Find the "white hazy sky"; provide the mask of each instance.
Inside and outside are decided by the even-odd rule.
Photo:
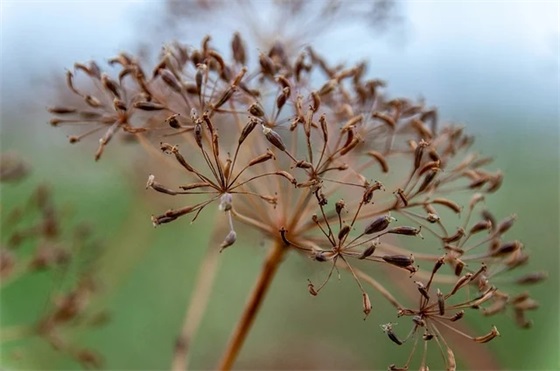
[[[431,103],[439,106],[451,116],[461,117],[462,112],[518,110],[524,106],[524,114],[539,114],[552,119],[547,122],[557,124],[559,99],[559,43],[560,1],[478,1],[410,1],[401,4],[406,21],[398,33],[372,39],[360,28],[350,28],[334,35],[328,41],[330,46],[339,49],[343,47],[371,61],[370,73],[389,81],[389,92],[394,95],[423,96]],[[136,43],[134,35],[148,11],[158,13],[158,1],[47,1],[3,0],[1,4],[2,98],[3,102],[35,83],[42,73],[62,70],[77,61],[106,58]]]

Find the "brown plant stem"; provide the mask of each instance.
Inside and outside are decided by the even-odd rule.
[[[240,351],[266,295],[274,277],[287,250],[284,244],[281,240],[277,240],[267,256],[260,274],[257,279],[256,283],[247,301],[241,317],[231,337],[218,367],[221,370],[230,370],[232,367]]]
[[[182,326],[179,336],[177,338],[172,359],[171,370],[176,371],[183,371],[188,369],[189,361],[189,351],[192,340],[195,336],[204,315],[205,310],[208,304],[210,296],[217,272],[220,265],[218,244],[209,243],[196,278],[194,291],[190,299],[186,309]]]

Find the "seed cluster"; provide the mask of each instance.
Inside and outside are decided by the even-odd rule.
[[[107,143],[118,131],[133,135],[142,143],[153,143],[180,168],[184,183],[172,188],[151,174],[145,187],[170,196],[184,196],[187,204],[151,217],[154,227],[191,215],[192,222],[209,204],[216,204],[229,220],[230,232],[224,237],[221,250],[234,245],[238,236],[234,222],[258,231],[268,240],[278,241],[317,262],[330,264],[326,279],[317,286],[309,280],[307,286],[311,295],[318,295],[337,269],[348,270],[359,287],[364,314],[368,316],[374,308],[366,285],[397,309],[398,317],[412,317],[412,331],[401,341],[390,322],[381,328],[399,346],[414,337],[415,346],[403,368],[408,368],[421,333],[424,342],[440,346],[447,369],[455,369],[454,354],[438,329],[442,326],[464,334],[453,325],[469,311],[492,315],[513,307],[517,323],[524,328],[530,325],[524,314],[538,305],[525,293],[511,295],[502,289],[508,272],[528,262],[521,242],[504,240],[505,233],[514,225],[515,215],[499,222],[483,206],[485,195],[499,190],[504,174],[484,169],[492,160],[469,150],[473,140],[462,127],[441,123],[434,108],[403,98],[388,99],[382,91],[385,82],[367,77],[367,64],[332,66],[310,46],[293,55],[279,42],[250,61],[251,52],[239,34],[232,35],[230,58],[214,49],[208,36],[197,49],[176,43],[166,46],[150,74],[136,58],[123,54],[110,60],[115,77],[102,72],[96,63],[76,64],[74,69],[89,78],[88,91],[76,88],[73,72],[68,72],[68,88],[82,101],[76,106],[51,107],[53,125],[72,123],[93,127],[83,134],[69,137],[72,143],[99,130],[106,129],[94,157],[99,160]],[[416,286],[415,294],[402,293],[403,299],[419,303],[418,307],[407,307],[375,275],[387,271],[391,278]],[[546,277],[542,272],[510,279],[511,283],[532,284]],[[467,338],[482,344],[500,335],[494,327],[488,335]],[[426,368],[426,344],[421,367]],[[376,263],[377,268],[369,268],[368,263]]]

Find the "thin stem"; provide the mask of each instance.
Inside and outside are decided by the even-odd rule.
[[[213,284],[220,265],[219,252],[218,246],[219,242],[212,238],[208,245],[195,281],[195,287],[186,309],[180,334],[177,338],[172,359],[171,370],[176,371],[180,371],[187,370],[189,365],[189,351],[192,340],[195,336],[207,308]],[[214,235],[219,235],[224,226],[216,228]]]
[[[276,240],[265,261],[263,267],[254,287],[247,301],[241,317],[230,339],[225,352],[219,364],[218,369],[223,370],[230,370],[232,367],[240,351],[266,295],[277,270],[281,263],[284,255],[288,250],[285,246],[282,240]]]

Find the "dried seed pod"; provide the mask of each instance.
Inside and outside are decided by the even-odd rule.
[[[490,230],[492,227],[492,223],[488,220],[483,220],[476,223],[476,224],[472,226],[469,232],[469,234],[474,234],[484,230]]]
[[[163,214],[158,216],[152,216],[152,222],[154,227],[155,227],[161,224],[168,223],[175,220],[180,217],[189,213],[190,213],[196,209],[194,206],[189,206],[184,208],[176,210],[171,209],[167,211]]]
[[[515,283],[522,285],[534,284],[539,283],[544,280],[548,278],[548,273],[546,272],[533,272],[527,274],[520,277],[515,280]]]
[[[274,154],[269,150],[267,148],[267,152],[266,153],[259,156],[258,156],[250,161],[249,162],[247,166],[250,167],[267,161],[275,158]]]
[[[389,215],[382,215],[373,220],[365,229],[363,233],[366,234],[371,234],[375,233],[380,232],[387,228],[391,222],[397,220]]]
[[[294,185],[298,184],[297,183],[297,180],[289,173],[285,171],[277,171],[274,173],[285,178],[289,181]]]
[[[77,112],[77,109],[68,107],[56,106],[52,107],[47,108],[47,111],[52,114],[63,115],[68,114],[72,114]]]
[[[382,121],[390,127],[393,128],[396,126],[396,123],[394,119],[386,114],[381,112],[374,111],[372,114],[372,118],[374,118],[378,119]]]
[[[465,312],[463,311],[465,310],[461,310],[453,315],[450,319],[450,321],[454,322],[459,320],[464,317]]]
[[[460,206],[456,203],[448,199],[444,198],[436,198],[431,201],[432,204],[437,204],[442,205],[450,209],[456,213],[460,213],[461,211],[461,206]]]
[[[336,80],[334,79],[332,79],[328,81],[319,89],[320,90],[316,93],[320,96],[324,96],[330,94],[336,88],[338,84]]]
[[[171,88],[174,92],[180,93],[182,89],[182,87],[180,83],[173,73],[167,69],[160,69],[158,74],[162,79],[167,86]]]
[[[414,170],[417,170],[420,166],[422,159],[424,151],[424,150],[429,144],[423,140],[421,140],[418,144],[415,150],[414,159]]]
[[[492,328],[490,332],[488,334],[481,336],[473,338],[474,341],[478,343],[486,343],[490,341],[496,337],[501,335],[500,334],[495,326],[492,326]]]
[[[422,282],[418,281],[414,281],[414,282],[417,286],[417,288],[418,290],[425,299],[429,301],[430,297],[425,285]]]
[[[367,154],[372,157],[377,161],[381,168],[383,173],[387,173],[389,171],[389,167],[387,162],[385,158],[380,152],[374,151],[368,151]]]
[[[231,194],[229,193],[225,193],[220,197],[219,210],[222,211],[226,212],[231,210],[233,206],[233,198]]]
[[[335,210],[338,215],[340,215],[345,206],[345,204],[343,200],[340,200],[335,203]]]
[[[127,109],[125,102],[117,98],[114,98],[113,102],[113,106],[115,110],[116,111],[126,111]]]
[[[310,280],[308,280],[308,285],[307,285],[309,293],[313,296],[317,296],[318,294],[319,293],[315,290],[314,286]]]
[[[85,103],[94,108],[98,108],[103,106],[103,105],[99,99],[95,97],[90,95],[86,95],[84,98]]]
[[[439,168],[435,167],[433,167],[429,170],[428,170],[425,176],[423,181],[418,189],[418,193],[420,193],[426,190],[432,183],[439,171]]]
[[[363,311],[366,317],[365,316],[364,321],[370,313],[372,308],[372,305],[369,296],[366,292],[362,292],[363,302]]]
[[[180,115],[178,114],[173,114],[164,121],[171,127],[175,129],[179,129],[181,128],[181,124],[179,122],[177,118]]]
[[[500,235],[501,235],[508,231],[513,225],[517,218],[517,214],[514,214],[499,223],[496,227],[496,233]]]
[[[452,243],[458,241],[464,236],[465,236],[465,232],[463,228],[461,227],[459,227],[455,233],[454,235],[442,238],[442,241],[446,243]]]
[[[448,297],[453,295],[460,289],[470,282],[472,275],[471,273],[467,273],[458,280],[450,293],[449,295],[448,293]]]
[[[311,92],[312,103],[310,107],[314,114],[315,113],[317,112],[321,104],[321,100],[319,95],[316,91],[312,91],[314,92]]]
[[[223,241],[220,246],[220,252],[221,252],[228,247],[229,247],[235,243],[236,242],[236,238],[237,236],[235,231],[234,230],[230,230],[230,231]]]
[[[254,116],[259,117],[263,117],[265,114],[263,109],[260,103],[256,102],[254,102],[248,109],[249,113]]]
[[[117,83],[109,78],[109,76],[105,74],[102,74],[101,79],[102,84],[104,88],[110,92],[114,97],[114,98],[118,98],[120,99],[119,87]]]
[[[445,302],[443,294],[438,287],[437,291],[437,295],[438,305],[439,315],[442,315],[442,317],[445,313]]]
[[[162,110],[166,108],[164,105],[157,103],[153,102],[141,101],[133,104],[133,107],[141,110],[150,111],[155,111]]]
[[[392,341],[398,345],[402,345],[403,343],[396,335],[393,330],[392,323],[389,323],[381,325],[382,331],[386,333],[390,339]]]
[[[216,102],[216,103],[211,104],[214,109],[218,109],[222,106],[228,101],[230,100],[234,93],[237,89],[235,86],[230,86],[229,88],[224,91]]]
[[[281,110],[285,104],[290,95],[290,90],[287,86],[286,88],[283,88],[282,92],[277,96],[276,101],[276,106],[278,110]]]
[[[414,258],[413,255],[408,256],[404,255],[386,255],[382,257],[383,260],[388,263],[403,268],[411,266],[414,262]]]
[[[432,213],[428,213],[427,217],[426,215],[426,220],[431,223],[436,223],[440,221],[440,219],[439,215]]]
[[[363,203],[366,204],[370,203],[373,197],[373,192],[377,190],[384,189],[382,184],[380,182],[376,181],[372,186],[368,183],[366,183],[365,188],[366,186],[362,200]]]
[[[262,53],[260,53],[259,58],[259,63],[261,67],[261,70],[262,74],[266,76],[273,77],[276,72],[276,67],[272,59],[266,55]]]
[[[232,39],[231,46],[233,54],[234,61],[242,65],[245,65],[246,61],[246,55],[245,46],[243,41],[239,33],[235,32]]]
[[[391,228],[391,229],[387,231],[387,233],[411,236],[416,236],[418,235],[422,237],[420,233],[421,229],[421,227],[415,228],[416,227],[404,226],[399,226],[397,227]]]
[[[510,254],[516,251],[521,249],[523,247],[522,243],[516,240],[516,241],[507,242],[501,245],[495,250],[491,252],[491,256],[494,257],[504,256],[505,255]]]
[[[351,227],[348,225],[344,225],[340,230],[338,234],[338,240],[340,241],[344,239],[348,234],[351,230]]]
[[[286,149],[281,137],[273,130],[263,125],[262,124],[263,132],[263,133],[268,141],[277,148],[282,151],[285,151]]]
[[[368,248],[363,251],[363,252],[358,259],[362,260],[374,254],[375,251],[378,245],[378,243],[374,242],[372,242]]]

